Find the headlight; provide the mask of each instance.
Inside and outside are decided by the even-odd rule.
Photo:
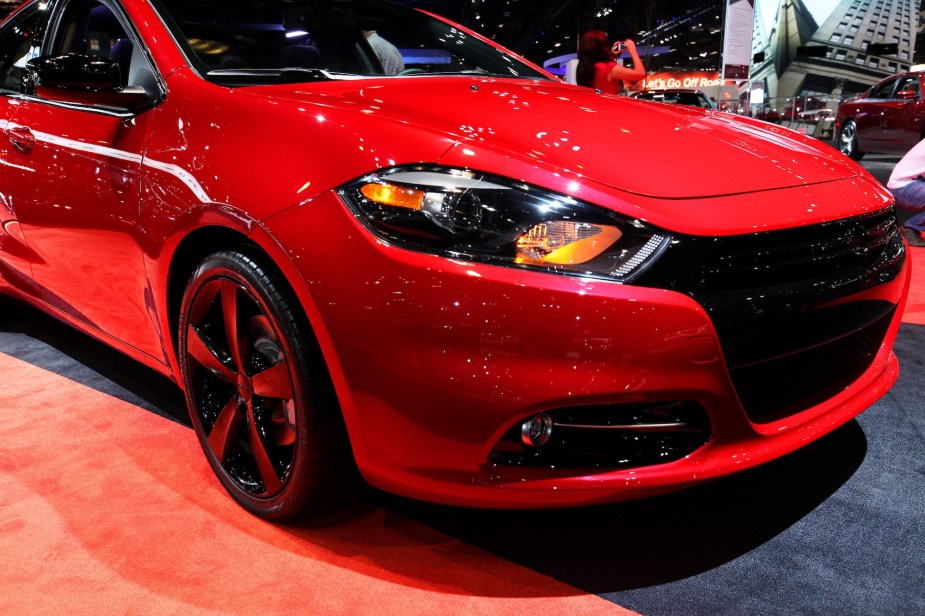
[[[631,280],[669,244],[669,234],[600,207],[508,179],[456,169],[428,167],[392,169],[368,175],[342,188],[339,193],[373,232],[389,242],[406,248],[453,257],[562,272],[601,276],[625,282]]]

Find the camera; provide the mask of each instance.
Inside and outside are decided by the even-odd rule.
[[[613,55],[617,55],[621,53],[625,50],[627,46],[625,41],[618,41],[613,44],[611,51]]]

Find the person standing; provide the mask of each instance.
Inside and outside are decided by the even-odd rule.
[[[594,88],[611,94],[620,94],[623,88],[622,81],[635,81],[645,77],[645,69],[637,51],[634,41],[628,40],[609,46],[607,34],[601,30],[588,31],[583,35],[579,44],[576,80],[578,85]],[[622,52],[623,47],[628,52],[633,63],[632,68],[624,67],[614,59]]]
[[[904,155],[894,168],[886,185],[895,198],[897,207],[918,212],[903,223],[900,229],[902,235],[910,246],[925,247],[925,239],[922,234],[925,230],[925,140],[922,140]]]

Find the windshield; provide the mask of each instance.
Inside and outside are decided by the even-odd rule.
[[[195,69],[209,80],[236,85],[364,77],[448,74],[476,74],[547,79],[545,75],[518,58],[454,27],[410,8],[378,0],[268,0],[264,1],[190,0],[156,0],[156,4]]]

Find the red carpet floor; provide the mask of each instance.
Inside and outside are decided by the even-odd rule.
[[[616,605],[486,553],[422,525],[374,507],[352,512],[353,520],[316,521],[300,529],[262,523],[235,506],[211,475],[190,429],[6,355],[0,354],[3,387],[0,405],[0,614],[630,614]]]

